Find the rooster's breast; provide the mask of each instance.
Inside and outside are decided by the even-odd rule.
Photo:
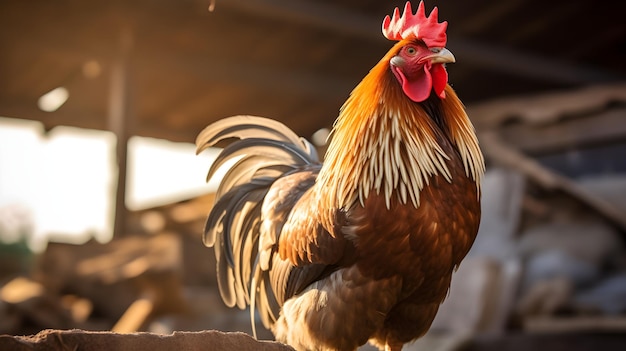
[[[420,193],[420,203],[417,208],[410,203],[403,204],[393,196],[388,210],[382,194],[371,194],[366,200],[363,206],[357,206],[348,212],[348,224],[345,228],[345,234],[353,240],[357,253],[357,264],[364,274],[376,279],[397,275],[401,276],[403,280],[404,294],[408,294],[430,282],[437,282],[443,276],[448,276],[464,257],[474,241],[478,228],[480,217],[480,211],[476,183],[465,176],[462,169],[457,170],[458,174],[454,174],[450,183],[440,176],[434,176]],[[446,295],[438,290],[435,295]]]
[[[449,289],[452,272],[469,250],[477,233],[480,217],[480,208],[476,183],[466,177],[461,168],[453,177],[453,181],[449,182],[440,176],[433,177],[420,193],[420,205],[404,204],[392,199],[388,210],[382,195],[373,194],[368,197],[363,206],[357,206],[348,212],[349,223],[345,228],[345,234],[353,240],[357,252],[356,265],[363,276],[375,281],[398,276],[400,283],[396,290],[387,291],[388,298],[396,301],[385,313],[385,321],[374,338],[383,341],[390,337],[405,342],[413,340],[427,331]]]

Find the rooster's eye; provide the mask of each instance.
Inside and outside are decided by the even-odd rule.
[[[408,55],[412,55],[411,56],[416,54],[417,53],[417,49],[413,47],[407,47],[406,52]]]

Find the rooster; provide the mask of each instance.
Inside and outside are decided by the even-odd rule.
[[[277,121],[255,116],[235,116],[212,123],[198,135],[196,142],[198,152],[225,140],[230,141],[211,166],[207,179],[212,178],[223,165],[227,170],[218,187],[215,204],[208,217],[203,242],[215,249],[219,290],[226,305],[258,312],[264,325],[272,330],[277,340],[301,350],[354,350],[368,341],[384,350],[400,350],[404,344],[420,337],[428,330],[449,288],[452,274],[472,245],[480,223],[480,181],[484,171],[484,162],[473,127],[460,100],[449,85],[445,64],[455,62],[454,56],[445,48],[447,22],[438,23],[436,6],[427,17],[422,1],[414,14],[408,1],[401,16],[397,9],[383,20],[382,30],[386,38],[397,42],[351,93],[335,121],[323,164],[310,143]]]

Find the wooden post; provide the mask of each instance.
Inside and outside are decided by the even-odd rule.
[[[130,63],[130,56],[133,44],[132,32],[130,28],[122,26],[120,32],[119,38],[120,42],[119,52],[114,58],[111,68],[109,100],[108,129],[114,133],[117,139],[116,150],[116,154],[118,169],[118,178],[115,205],[114,236],[124,236],[126,232],[126,224],[127,210],[125,202],[126,192],[127,158],[128,141],[130,137],[133,117],[131,86]]]

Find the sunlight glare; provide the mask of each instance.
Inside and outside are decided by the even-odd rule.
[[[53,112],[57,110],[68,100],[69,96],[69,91],[64,87],[58,87],[41,96],[38,100],[38,106],[42,111],[49,112]]]

